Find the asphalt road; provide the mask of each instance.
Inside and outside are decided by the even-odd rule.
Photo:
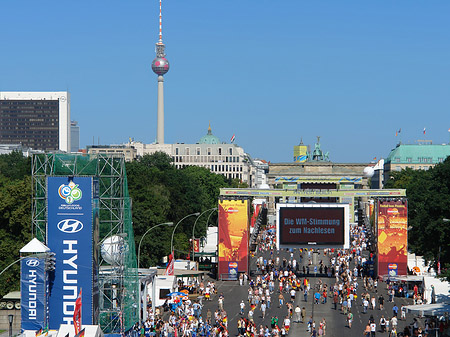
[[[359,285],[357,293],[359,299],[352,305],[352,311],[354,315],[353,325],[351,329],[347,326],[346,317],[338,306],[337,310],[333,309],[332,296],[326,304],[313,304],[313,288],[319,279],[310,274],[311,291],[308,296],[308,302],[304,301],[302,292],[297,292],[294,304],[294,308],[298,305],[306,308],[306,322],[312,315],[318,329],[318,322],[324,318],[327,323],[326,336],[338,337],[347,336],[362,336],[369,318],[372,314],[377,327],[377,336],[389,334],[380,332],[379,323],[381,316],[392,318],[392,309],[394,304],[387,301],[388,297],[385,283],[379,282],[377,292],[369,291],[377,300],[381,292],[386,300],[383,310],[375,309],[369,309],[367,313],[363,313],[360,297],[363,290],[362,279],[358,278]],[[240,303],[242,299],[246,305],[245,312],[245,318],[249,310],[248,299],[248,285],[240,286],[238,281],[216,281],[218,294],[223,293],[224,297],[224,307],[228,317],[228,329],[230,336],[237,335],[237,321],[240,316]],[[255,310],[254,321],[257,327],[261,325],[270,327],[271,317],[277,315],[280,324],[288,312],[287,307],[278,308],[278,282],[275,282],[275,292],[271,295],[271,307],[267,309],[265,319],[262,318],[262,314],[259,307]],[[289,336],[310,336],[306,323],[295,323],[292,318]],[[213,312],[218,309],[217,294],[208,301],[204,303],[203,316],[205,318],[208,308]],[[405,325],[412,322],[413,317],[407,313],[405,321],[398,320],[397,332],[403,331]],[[412,304],[412,299],[400,298],[395,297],[394,301],[397,306]],[[251,259],[250,267],[252,279],[256,270],[256,259],[259,255]],[[336,278],[319,278],[329,286],[334,284]],[[289,253],[285,251],[279,251],[280,260],[284,257],[289,260]],[[299,253],[297,249],[294,253],[294,258],[299,262]],[[307,259],[303,259],[299,266],[301,270]],[[262,255],[269,259],[270,253],[266,252]],[[285,293],[284,297],[288,301],[289,295]],[[328,261],[328,257],[323,260]],[[320,259],[324,258],[322,254]]]

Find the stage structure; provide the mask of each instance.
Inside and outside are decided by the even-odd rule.
[[[87,277],[89,284],[84,286],[82,295],[90,297],[82,303],[89,306],[88,314],[93,317],[83,317],[83,322],[91,320],[93,324],[99,323],[105,333],[124,333],[138,321],[138,311],[137,307],[139,286],[131,213],[131,203],[128,192],[124,158],[116,156],[52,153],[54,154],[35,154],[32,159],[32,181],[33,185],[32,208],[32,226],[33,236],[57,250],[54,283],[54,290],[50,290],[50,322],[62,313],[52,312],[52,291],[55,297],[60,296],[58,288],[69,290],[68,285],[58,285],[58,268],[75,267],[70,271],[65,271],[66,282],[69,276],[74,279],[79,275],[83,276],[84,266],[92,265],[89,271],[93,278]],[[81,253],[71,257],[66,255],[86,246],[91,253],[84,257]],[[88,222],[88,234],[75,240],[76,236]],[[69,317],[72,308],[68,302],[62,302],[62,306],[66,311],[65,316]],[[76,290],[72,283],[70,290],[78,293],[83,284],[79,283]],[[62,241],[62,247],[55,246],[54,239]],[[64,231],[70,239],[59,237]],[[66,299],[72,298],[73,294],[64,294]],[[70,213],[79,207],[82,211]]]

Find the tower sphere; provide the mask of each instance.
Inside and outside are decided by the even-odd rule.
[[[168,60],[164,57],[157,57],[153,60],[152,65],[152,71],[158,75],[163,75],[167,73],[169,69],[169,64]]]

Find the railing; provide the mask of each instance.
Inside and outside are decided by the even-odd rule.
[[[220,276],[221,281],[237,281],[238,279],[238,275],[233,273],[222,273]]]

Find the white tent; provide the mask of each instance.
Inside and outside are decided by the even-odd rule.
[[[103,333],[99,326],[97,325],[82,325],[82,329],[85,329],[85,337],[103,337]],[[64,337],[68,335],[70,336],[68,337],[74,337],[75,335],[74,325],[65,324],[61,324],[57,334],[56,337]]]
[[[50,249],[36,238],[33,238],[32,240],[21,249],[20,248],[20,253],[45,253],[50,251]]]
[[[416,315],[423,316],[427,315],[428,316],[440,316],[447,312],[448,314],[450,311],[450,304],[446,303],[437,303],[435,304],[411,305],[405,306],[405,307],[407,311]]]

